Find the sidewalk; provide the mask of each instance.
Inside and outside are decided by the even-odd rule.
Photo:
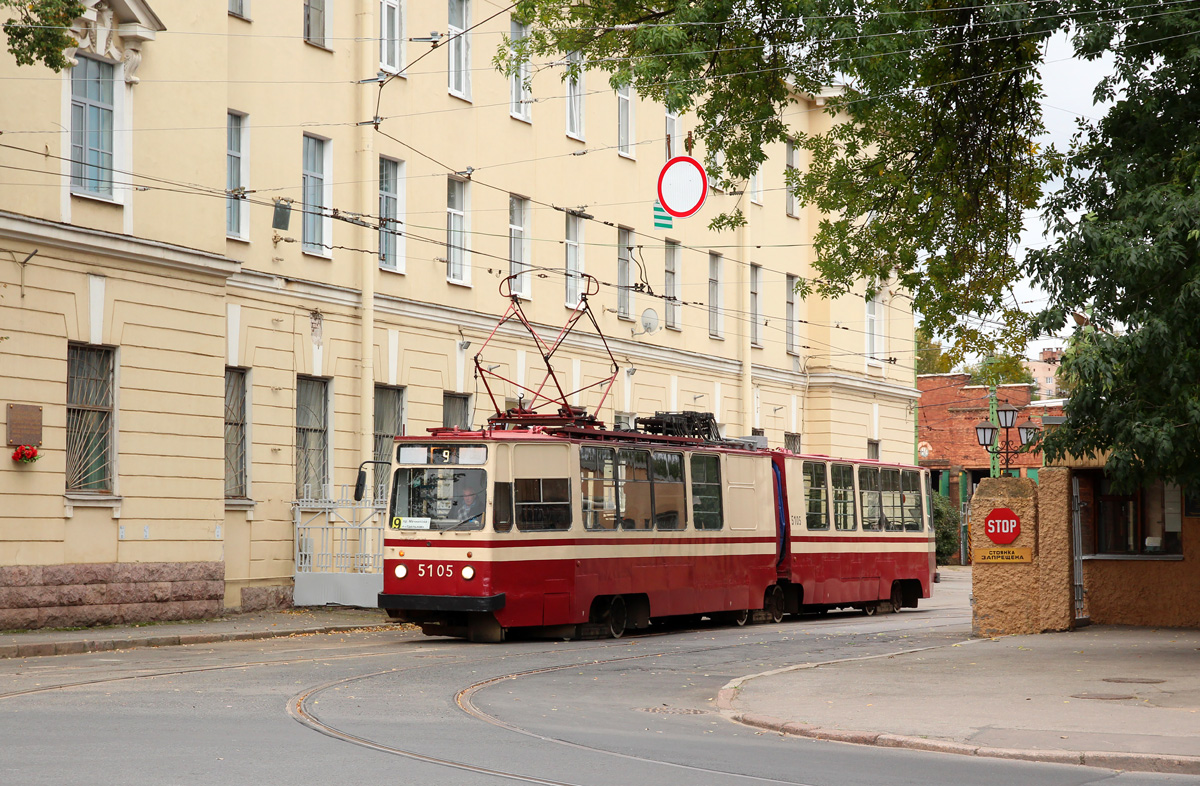
[[[330,633],[385,627],[395,629],[382,610],[335,607],[314,607],[243,614],[207,620],[68,630],[33,630],[0,634],[0,659],[69,654],[111,650],[271,638],[303,634]]]
[[[1200,774],[1200,631],[1090,626],[1073,632],[974,640],[889,656],[802,665],[732,681],[720,693],[719,704],[725,714],[748,724],[788,734],[864,744],[1003,758],[1078,764],[1121,770]]]

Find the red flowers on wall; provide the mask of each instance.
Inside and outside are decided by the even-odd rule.
[[[26,464],[36,462],[40,457],[37,448],[30,445],[21,445],[16,448],[11,456],[14,462]]]

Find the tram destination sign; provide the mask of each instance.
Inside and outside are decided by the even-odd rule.
[[[1009,508],[1002,507],[993,509],[987,516],[985,520],[985,534],[993,543],[1003,546],[1011,545],[1021,533],[1021,527],[1020,518]]]

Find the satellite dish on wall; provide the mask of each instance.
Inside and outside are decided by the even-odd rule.
[[[635,337],[639,335],[655,333],[659,328],[659,319],[656,311],[652,308],[646,308],[641,315],[641,331],[631,329],[631,335]]]

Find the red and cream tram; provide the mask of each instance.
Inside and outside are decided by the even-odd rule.
[[[384,557],[384,588],[378,603],[393,619],[416,623],[428,634],[464,636],[475,641],[498,641],[514,628],[542,628],[557,636],[595,629],[616,637],[662,618],[701,614],[742,624],[753,615],[779,621],[786,613],[857,607],[870,615],[885,601],[897,610],[929,597],[935,564],[927,472],[921,468],[755,449],[749,443],[606,429],[567,422],[563,425],[519,427],[503,422],[475,431],[436,429],[427,437],[397,437]]]

